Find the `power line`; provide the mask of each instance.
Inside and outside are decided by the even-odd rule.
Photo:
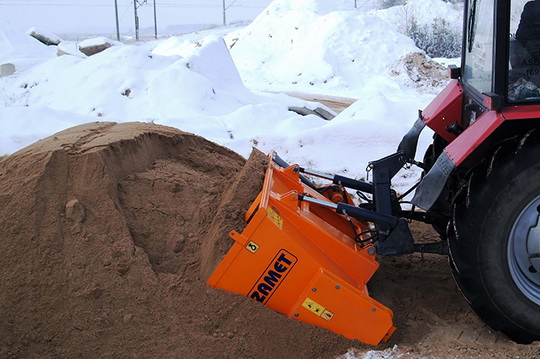
[[[37,6],[42,7],[82,7],[80,6],[89,7],[104,7],[113,8],[113,5],[99,4],[58,4],[52,3],[42,4],[36,3],[32,4],[28,3],[0,3],[0,6],[35,7]],[[159,4],[159,7],[178,8],[221,8],[222,6],[218,4],[200,4],[196,5],[190,4]],[[254,5],[233,4],[235,5],[228,6],[227,9],[231,7],[253,8],[257,8],[267,6],[265,5]]]
[[[78,7],[82,6],[93,7],[112,7],[111,5],[99,4],[59,4],[49,3],[45,4],[33,3],[34,4],[17,2],[15,3],[0,3],[0,6],[45,6],[49,7],[51,6],[72,7]]]
[[[55,6],[78,7],[82,6],[101,7],[113,7],[114,5],[109,2],[105,3],[82,3],[64,2],[58,1],[50,2],[50,0],[26,0],[22,1],[10,0],[5,1],[0,1],[0,6]],[[184,1],[180,2],[170,0],[163,3],[159,3],[160,6],[179,7],[222,7],[221,1],[217,0],[206,1],[188,2]],[[237,0],[228,5],[227,7],[235,6],[240,7],[254,7],[265,6],[269,4],[271,0],[261,1],[245,1]],[[118,5],[121,6],[130,6],[130,5]],[[134,3],[130,1],[131,6]]]
[[[157,39],[157,16],[156,9],[159,8],[165,9],[164,12],[168,13],[170,23],[170,14],[185,13],[184,9],[199,10],[200,14],[213,13],[219,9],[223,11],[223,20],[226,24],[225,15],[226,10],[234,13],[234,9],[258,9],[262,9],[267,6],[272,0],[41,0],[0,0],[0,13],[8,14],[18,8],[25,12],[32,13],[43,13],[46,6],[51,13],[57,12],[60,13],[69,13],[74,8],[79,8],[83,12],[85,7],[90,11],[90,8],[98,9],[99,8],[104,10],[95,10],[104,13],[108,13],[110,8],[110,13],[115,15],[117,40],[120,36],[120,26],[130,9],[135,12],[135,23],[136,39],[138,39],[138,32],[139,28],[137,12],[137,7],[149,7],[153,1],[154,7],[153,11],[154,19],[154,34]],[[148,17],[148,13],[145,9],[144,17]],[[82,3],[77,1],[85,1]]]

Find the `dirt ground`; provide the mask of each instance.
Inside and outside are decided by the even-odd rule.
[[[414,254],[409,256],[385,257],[379,259],[381,265],[370,283],[370,295],[394,310],[394,321],[398,329],[388,343],[381,345],[385,349],[382,354],[391,353],[397,358],[540,358],[540,343],[536,342],[530,345],[519,345],[511,341],[502,334],[494,332],[481,321],[470,308],[454,283],[447,257],[433,254]],[[427,225],[413,223],[411,227],[415,241],[437,241],[437,234]],[[357,357],[362,358],[362,350]]]
[[[540,344],[518,345],[491,331],[472,313],[455,286],[445,256],[419,255],[380,258],[381,267],[369,285],[371,295],[394,311],[397,331],[388,342],[375,347],[349,340],[325,330],[299,322],[272,311],[250,299],[206,286],[205,280],[230,246],[229,231],[243,229],[243,214],[261,187],[266,160],[265,155],[255,151],[247,161],[233,152],[197,136],[166,127],[140,123],[91,123],[63,131],[0,160],[0,319],[0,358],[364,358],[540,358]],[[431,241],[436,237],[429,227],[412,226],[416,239]]]

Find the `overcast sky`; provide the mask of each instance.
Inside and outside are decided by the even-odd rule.
[[[102,33],[116,33],[115,10],[115,0],[0,0],[0,20],[7,23],[20,30],[25,31],[33,26],[59,33],[79,32]],[[146,0],[138,0],[139,27],[146,33],[153,33],[154,23],[154,1],[156,5],[156,13],[158,32],[167,30],[167,27],[174,25],[199,24],[223,24],[223,0]],[[227,23],[254,19],[272,0],[225,0],[226,7]],[[134,2],[129,0],[117,0],[120,32],[127,35],[134,33]]]

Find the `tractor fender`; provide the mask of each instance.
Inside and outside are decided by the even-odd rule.
[[[413,204],[425,210],[429,210],[441,193],[452,171],[466,160],[505,120],[503,114],[492,110],[484,113],[455,139],[446,146],[418,187],[412,201]]]
[[[425,126],[429,127],[446,141],[451,143],[457,136],[453,133],[448,131],[448,127],[452,126],[455,123],[461,127],[463,95],[463,90],[459,80],[452,80],[435,98],[423,111],[419,111],[419,116],[409,131],[402,139],[398,147],[398,151],[403,151],[408,158],[414,159],[416,152],[417,144],[419,136]]]
[[[427,126],[449,143],[456,139],[456,134],[451,132],[448,130],[451,126],[456,125],[462,126],[463,91],[461,83],[457,80],[452,80],[435,98],[422,112],[422,116],[421,117]]]

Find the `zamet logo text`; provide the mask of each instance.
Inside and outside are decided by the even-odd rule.
[[[284,249],[281,249],[252,288],[249,295],[253,299],[265,304],[277,289],[291,270],[297,261],[296,257]]]

